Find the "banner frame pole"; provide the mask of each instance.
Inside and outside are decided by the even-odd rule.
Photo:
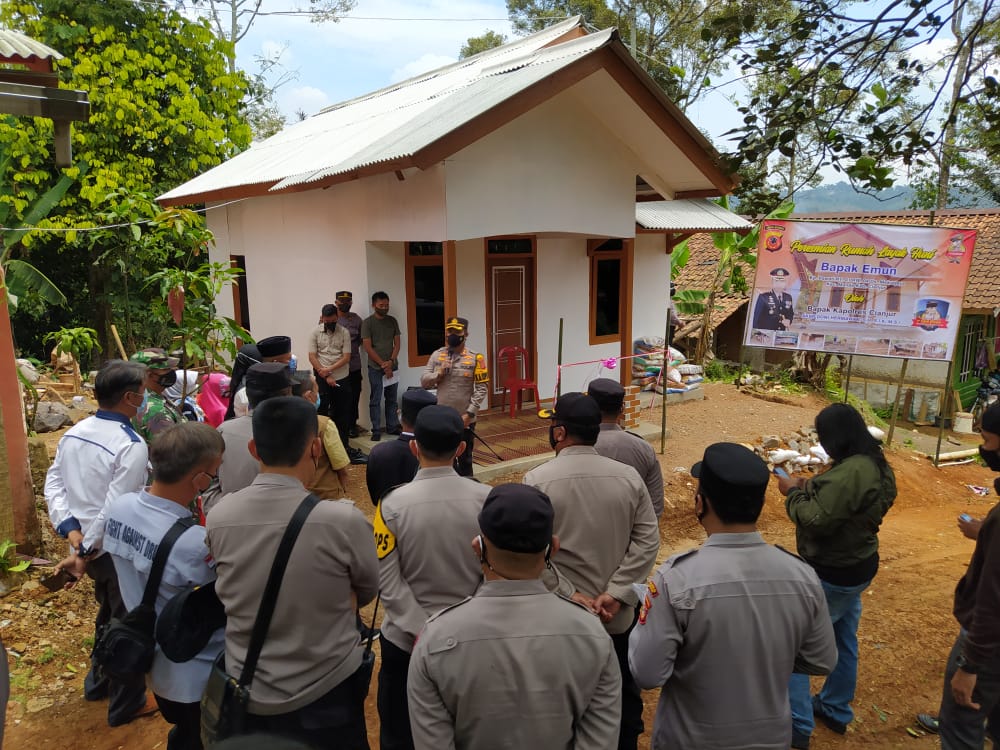
[[[942,405],[938,415],[939,421],[939,426],[937,443],[933,463],[936,468],[939,466],[941,447],[943,437],[945,421],[951,399],[951,385],[954,360],[949,360],[944,390],[944,396]]]
[[[848,355],[848,365],[844,390],[844,403],[848,403],[853,363],[853,353]]]
[[[897,420],[899,404],[904,380],[909,360],[909,357],[904,357],[897,385],[897,391],[894,402],[889,431],[886,441],[886,445],[891,447],[894,432]]]

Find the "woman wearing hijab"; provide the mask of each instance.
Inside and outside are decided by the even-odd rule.
[[[176,382],[165,389],[164,395],[172,401],[182,416],[189,421],[196,421],[201,422],[205,421],[203,412],[197,404],[196,398],[198,390],[198,372],[191,370],[176,370]]]
[[[199,393],[197,397],[197,403],[204,414],[205,422],[217,428],[224,420],[229,401],[228,394],[231,380],[229,376],[221,372],[213,372],[205,376]]]

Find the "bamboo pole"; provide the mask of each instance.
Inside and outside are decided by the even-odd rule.
[[[111,324],[110,328],[118,349],[123,360],[127,360],[128,356],[119,335],[117,328],[115,324]]]

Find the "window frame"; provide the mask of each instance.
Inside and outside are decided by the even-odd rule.
[[[419,341],[416,308],[416,297],[414,268],[419,267],[437,267],[441,270],[442,278],[442,289],[444,285],[444,243],[437,243],[442,245],[442,255],[410,255],[410,245],[418,243],[404,242],[406,306],[407,336],[407,363],[409,367],[420,367],[425,365],[430,354],[421,354],[418,350]],[[444,334],[444,323],[445,315],[442,309],[442,337],[439,346],[443,346]]]
[[[589,286],[588,339],[590,345],[597,345],[621,342],[623,329],[626,313],[625,294],[627,250],[626,243],[631,240],[623,238],[606,238],[587,240],[587,252],[589,263]],[[616,260],[619,266],[618,315],[618,329],[614,334],[596,335],[598,262],[605,260]],[[621,241],[622,245],[621,249],[613,250],[599,250],[601,246],[613,240]]]

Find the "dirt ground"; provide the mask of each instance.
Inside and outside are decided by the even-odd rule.
[[[951,614],[951,594],[971,555],[973,544],[958,533],[955,516],[964,511],[982,517],[996,500],[975,495],[966,485],[992,486],[993,473],[975,463],[936,469],[925,456],[898,444],[888,455],[897,477],[899,496],[881,531],[882,568],[865,596],[860,631],[860,670],[855,708],[857,718],[844,738],[818,726],[811,746],[817,750],[869,748],[932,748],[940,745],[933,736],[914,738],[906,733],[917,711],[935,711],[941,694],[943,664],[958,628]],[[7,648],[13,689],[6,724],[7,747],[28,749],[82,747],[98,750],[165,748],[167,725],[156,715],[113,730],[106,725],[106,703],[86,703],[82,695],[95,610],[91,590],[84,582],[73,591],[50,594],[35,583],[45,570],[32,568],[26,584],[0,601],[0,633]],[[785,403],[768,402],[724,384],[707,384],[705,400],[669,406],[667,416],[671,434],[662,460],[666,489],[666,508],[660,523],[662,543],[661,558],[699,544],[705,538],[692,513],[693,481],[687,470],[709,443],[721,440],[751,442],[766,434],[784,434],[812,423],[814,415],[826,402],[813,395],[784,397]],[[794,536],[776,487],[771,487],[760,526],[767,540],[794,550]],[[350,494],[369,516],[372,510],[364,488],[364,467],[351,467]],[[647,733],[639,743],[646,750],[658,692],[645,693]],[[367,705],[372,746],[377,748],[378,726],[373,689]],[[45,553],[51,559],[58,559],[61,546],[50,537]],[[519,474],[510,474],[496,481],[517,481]]]

